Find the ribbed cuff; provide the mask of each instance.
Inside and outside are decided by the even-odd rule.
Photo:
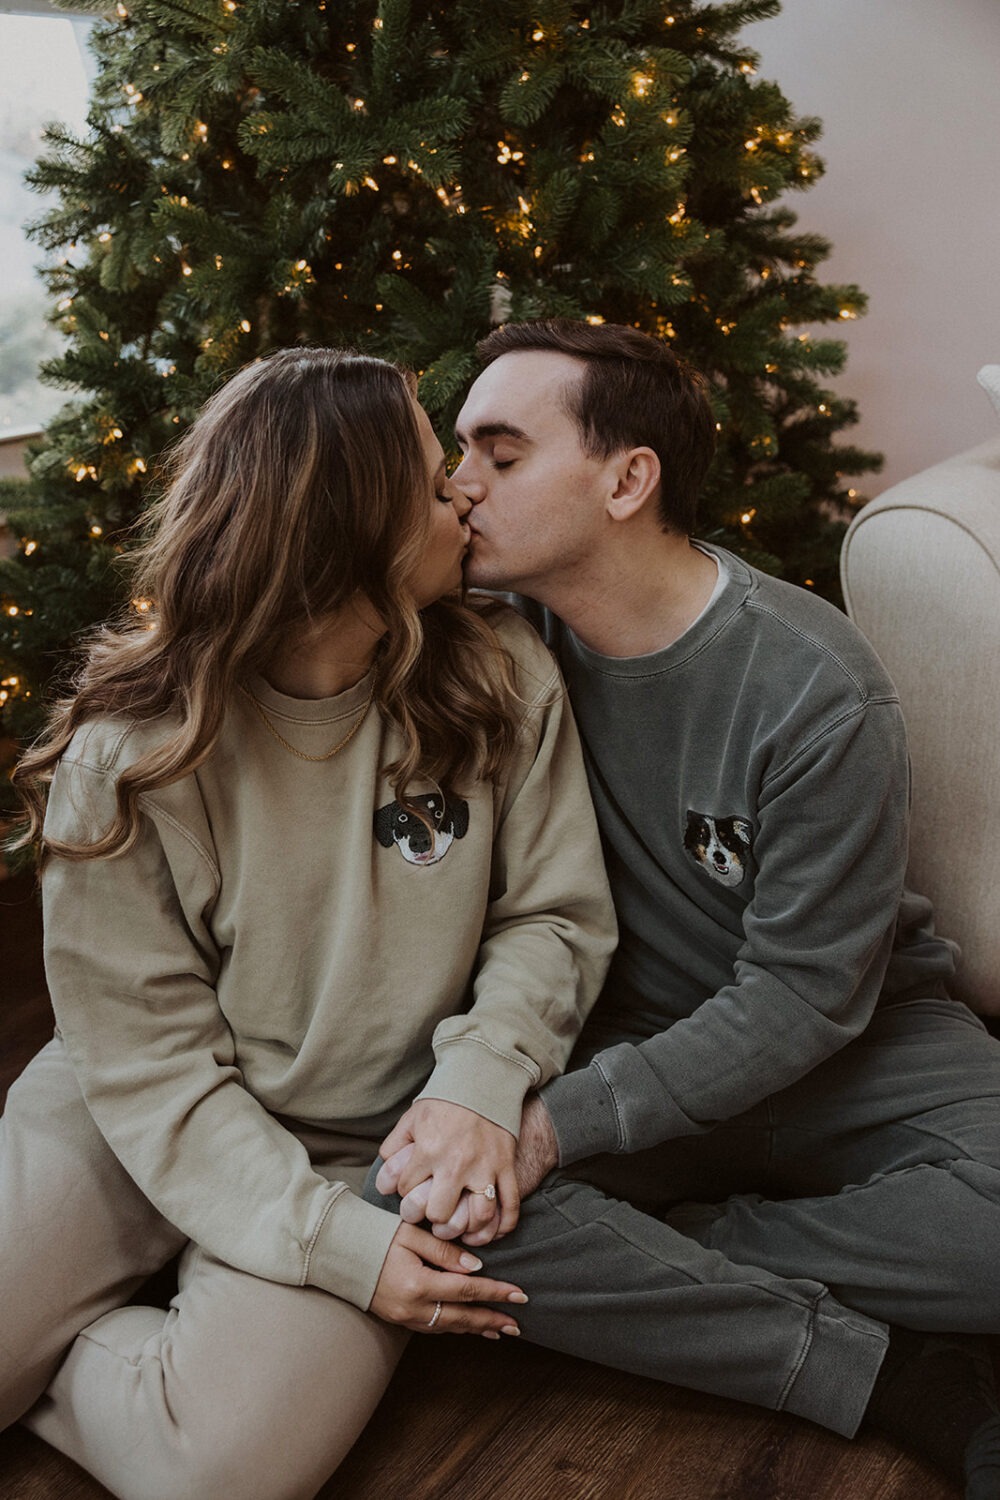
[[[559,1165],[564,1166],[599,1153],[621,1151],[623,1143],[623,1135],[614,1097],[605,1078],[597,1067],[592,1065],[553,1080],[540,1091],[540,1096],[550,1116],[557,1140],[559,1152]]]
[[[888,1347],[888,1332],[885,1326],[846,1309],[827,1293],[817,1302],[808,1349],[781,1405],[781,1409],[810,1419],[846,1437],[854,1436],[864,1416],[879,1369]]]
[[[346,1300],[364,1311],[370,1306],[390,1245],[401,1222],[396,1215],[364,1201],[345,1188],[335,1199],[322,1222],[307,1257],[305,1281]]]
[[[518,1136],[524,1097],[532,1083],[532,1077],[526,1067],[473,1036],[438,1042],[436,1067],[417,1099],[438,1099],[464,1106]]]

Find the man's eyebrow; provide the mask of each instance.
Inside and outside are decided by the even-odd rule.
[[[456,438],[460,441],[465,438],[476,443],[492,437],[508,437],[516,440],[529,441],[528,434],[521,429],[512,424],[504,422],[479,423],[471,428],[466,436],[456,425]]]

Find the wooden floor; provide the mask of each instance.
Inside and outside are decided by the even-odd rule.
[[[777,1500],[954,1500],[958,1493],[929,1469],[873,1435],[849,1443],[807,1422],[609,1371],[584,1362],[506,1341],[414,1338],[378,1411],[336,1477],[323,1487],[317,1500],[519,1500]],[[37,904],[26,877],[0,882],[0,1095],[52,1031],[40,957],[41,925]],[[0,1500],[107,1500],[108,1492],[71,1463],[17,1426],[0,1436]],[[245,1500],[234,1493],[217,1500]]]

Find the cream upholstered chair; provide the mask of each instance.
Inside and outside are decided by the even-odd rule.
[[[982,1014],[1000,1015],[1000,441],[999,437],[897,484],[859,512],[845,538],[840,567],[848,612],[875,647],[898,688],[909,733],[913,773],[913,811],[908,884],[933,899],[938,930],[961,944],[964,962],[953,992]],[[1000,367],[989,367],[979,377],[985,386],[995,371],[1000,399]]]

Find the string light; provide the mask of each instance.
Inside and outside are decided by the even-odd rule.
[[[741,515],[740,520],[743,525],[749,525],[756,514],[756,509],[753,508],[746,511]]]
[[[131,599],[132,606],[139,614],[146,615],[153,609],[153,601],[146,597],[140,597]]]
[[[23,548],[25,556],[30,556],[37,550],[38,544],[36,540],[25,540]]]
[[[586,320],[589,324],[596,326],[603,325],[605,322],[604,316],[597,314],[590,314],[592,315],[587,315]]]
[[[250,333],[252,325],[248,319],[245,318],[240,321],[240,329],[245,333]]]
[[[632,79],[632,88],[637,97],[644,97],[654,80],[648,75],[640,73],[636,73]]]
[[[532,40],[536,42],[543,41],[545,34],[543,30],[539,28],[532,33]]]
[[[103,529],[99,524],[95,523],[89,529],[89,534],[93,537],[97,538],[103,535]]]

